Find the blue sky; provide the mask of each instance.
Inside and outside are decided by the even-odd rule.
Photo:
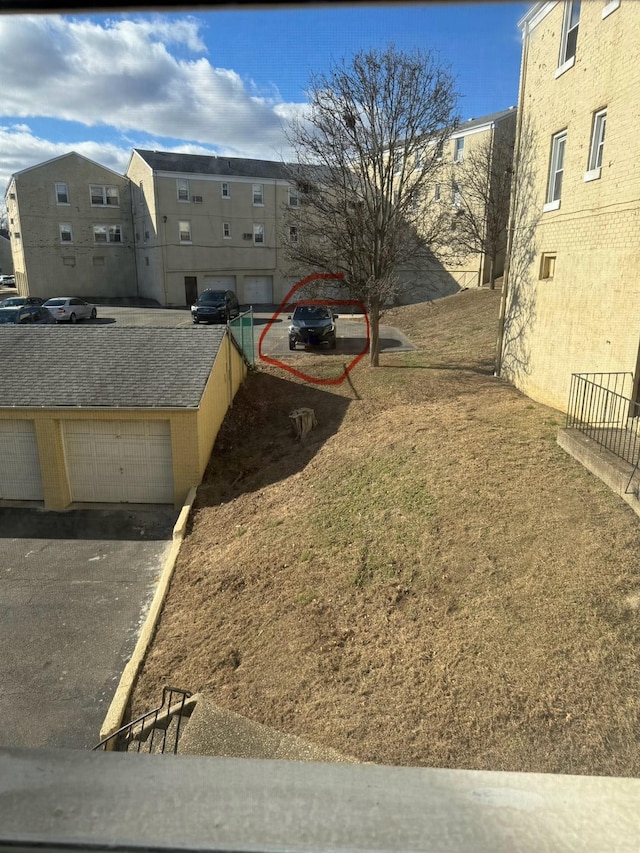
[[[521,50],[518,22],[531,3],[427,3],[277,8],[196,11],[186,7],[178,13],[37,16],[0,15],[0,57],[4,57],[0,95],[0,186],[3,192],[11,173],[74,150],[121,173],[125,170],[132,147],[274,159],[288,157],[284,128],[288,118],[303,109],[310,73],[327,71],[331,63],[351,56],[360,49],[383,48],[391,41],[401,50],[432,50],[457,79],[462,119],[475,118],[516,104]],[[16,55],[20,62],[6,61]]]

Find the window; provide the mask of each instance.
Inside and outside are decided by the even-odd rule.
[[[289,226],[289,242],[293,244],[298,242],[298,226]]]
[[[264,225],[260,224],[254,224],[253,229],[253,238],[254,244],[264,244]]]
[[[441,139],[437,144],[436,148],[436,152],[435,156],[437,160],[441,160],[443,156],[444,147],[444,143]]]
[[[145,230],[144,233],[144,242],[147,242],[150,238],[150,234],[149,230]]]
[[[98,244],[115,243],[122,243],[122,230],[120,225],[93,225],[94,243]]]
[[[140,206],[143,208],[145,205],[145,198],[144,194],[143,181],[141,181],[138,190],[138,194]]]
[[[190,221],[179,221],[179,239],[180,243],[192,243],[191,225]]]
[[[465,140],[463,136],[454,140],[454,162],[459,163],[463,161],[463,156]]]
[[[453,180],[452,184],[451,193],[452,193],[451,197],[452,205],[459,206],[461,202],[461,184]]]
[[[543,253],[541,258],[540,279],[553,279],[555,271],[556,255],[555,253]]]
[[[95,206],[99,205],[112,206],[119,206],[119,191],[117,187],[111,186],[90,185],[91,204]]]
[[[55,182],[56,203],[59,205],[64,205],[69,204],[69,200],[68,187],[66,183],[62,182]]]
[[[189,202],[189,181],[184,179],[176,179],[177,197],[178,201],[183,202]]]
[[[546,202],[543,210],[550,210],[559,208],[561,195],[564,166],[564,159],[567,136],[566,130],[552,136],[552,142],[549,175]]]
[[[588,170],[584,177],[585,181],[593,180],[600,177],[602,163],[606,124],[607,111],[604,109],[594,113],[593,120],[592,134],[588,166]]]
[[[60,239],[60,243],[73,243],[72,228],[71,224],[67,223],[59,223]]]
[[[440,183],[436,183],[434,189],[434,200],[436,201],[440,201],[441,195],[441,185]]]
[[[417,150],[414,155],[414,169],[420,169],[423,164],[423,154],[421,150]]]
[[[299,196],[297,187],[290,186],[288,191],[289,199],[288,203],[289,207],[293,207],[295,208],[299,207]]]
[[[227,182],[223,182],[221,185],[221,196],[224,198],[230,198],[230,184]]]
[[[231,227],[230,223],[223,223],[223,238],[226,239],[230,239],[231,237]]]
[[[262,184],[253,184],[252,190],[253,198],[253,206],[262,206],[264,203],[264,193]]]
[[[581,0],[568,0],[565,5],[560,55],[559,62],[559,67],[555,75],[558,76],[574,64],[576,51],[580,13]]]
[[[149,267],[149,257],[147,256],[145,256],[145,266]]]

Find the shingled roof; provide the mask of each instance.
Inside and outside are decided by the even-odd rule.
[[[6,367],[0,373],[0,408],[96,407],[103,408],[197,408],[226,331],[224,327],[176,329],[102,327],[98,326],[34,326],[26,328],[4,326],[0,331],[0,363]]]
[[[174,172],[231,177],[248,177],[272,179],[290,180],[292,172],[297,166],[274,161],[217,156],[199,155],[138,149],[133,149],[154,171],[167,172]]]

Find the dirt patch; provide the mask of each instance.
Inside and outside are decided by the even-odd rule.
[[[157,634],[135,693],[135,710],[145,710],[157,703],[163,684],[210,692],[216,703],[258,721],[369,761],[393,764],[524,771],[625,775],[640,773],[638,671],[640,522],[627,505],[561,450],[554,440],[563,415],[528,399],[493,374],[499,292],[468,291],[435,303],[394,309],[384,322],[400,327],[419,348],[416,352],[382,356],[379,370],[360,365],[352,373],[352,384],[321,391],[274,369],[250,374],[222,429],[198,498]],[[287,413],[302,406],[314,407],[319,425],[302,444],[294,440]]]

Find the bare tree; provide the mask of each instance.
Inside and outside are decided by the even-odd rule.
[[[403,53],[391,45],[383,51],[358,52],[348,64],[345,60],[333,66],[327,74],[313,75],[308,92],[309,114],[292,123],[289,138],[298,160],[292,176],[301,191],[301,209],[285,221],[288,258],[298,272],[342,273],[350,297],[360,299],[367,307],[371,328],[370,365],[379,365],[379,324],[385,305],[391,304],[398,291],[400,271],[422,255],[437,254],[442,232],[440,207],[432,202],[428,191],[441,167],[440,148],[457,124],[455,83],[449,71],[426,52]]]
[[[488,259],[490,288],[495,290],[496,268],[497,260],[506,250],[514,151],[514,139],[512,135],[495,131],[465,155],[464,162],[455,166],[452,176],[452,185],[457,207],[452,224],[451,237],[452,247],[457,247],[459,254],[482,253]]]

